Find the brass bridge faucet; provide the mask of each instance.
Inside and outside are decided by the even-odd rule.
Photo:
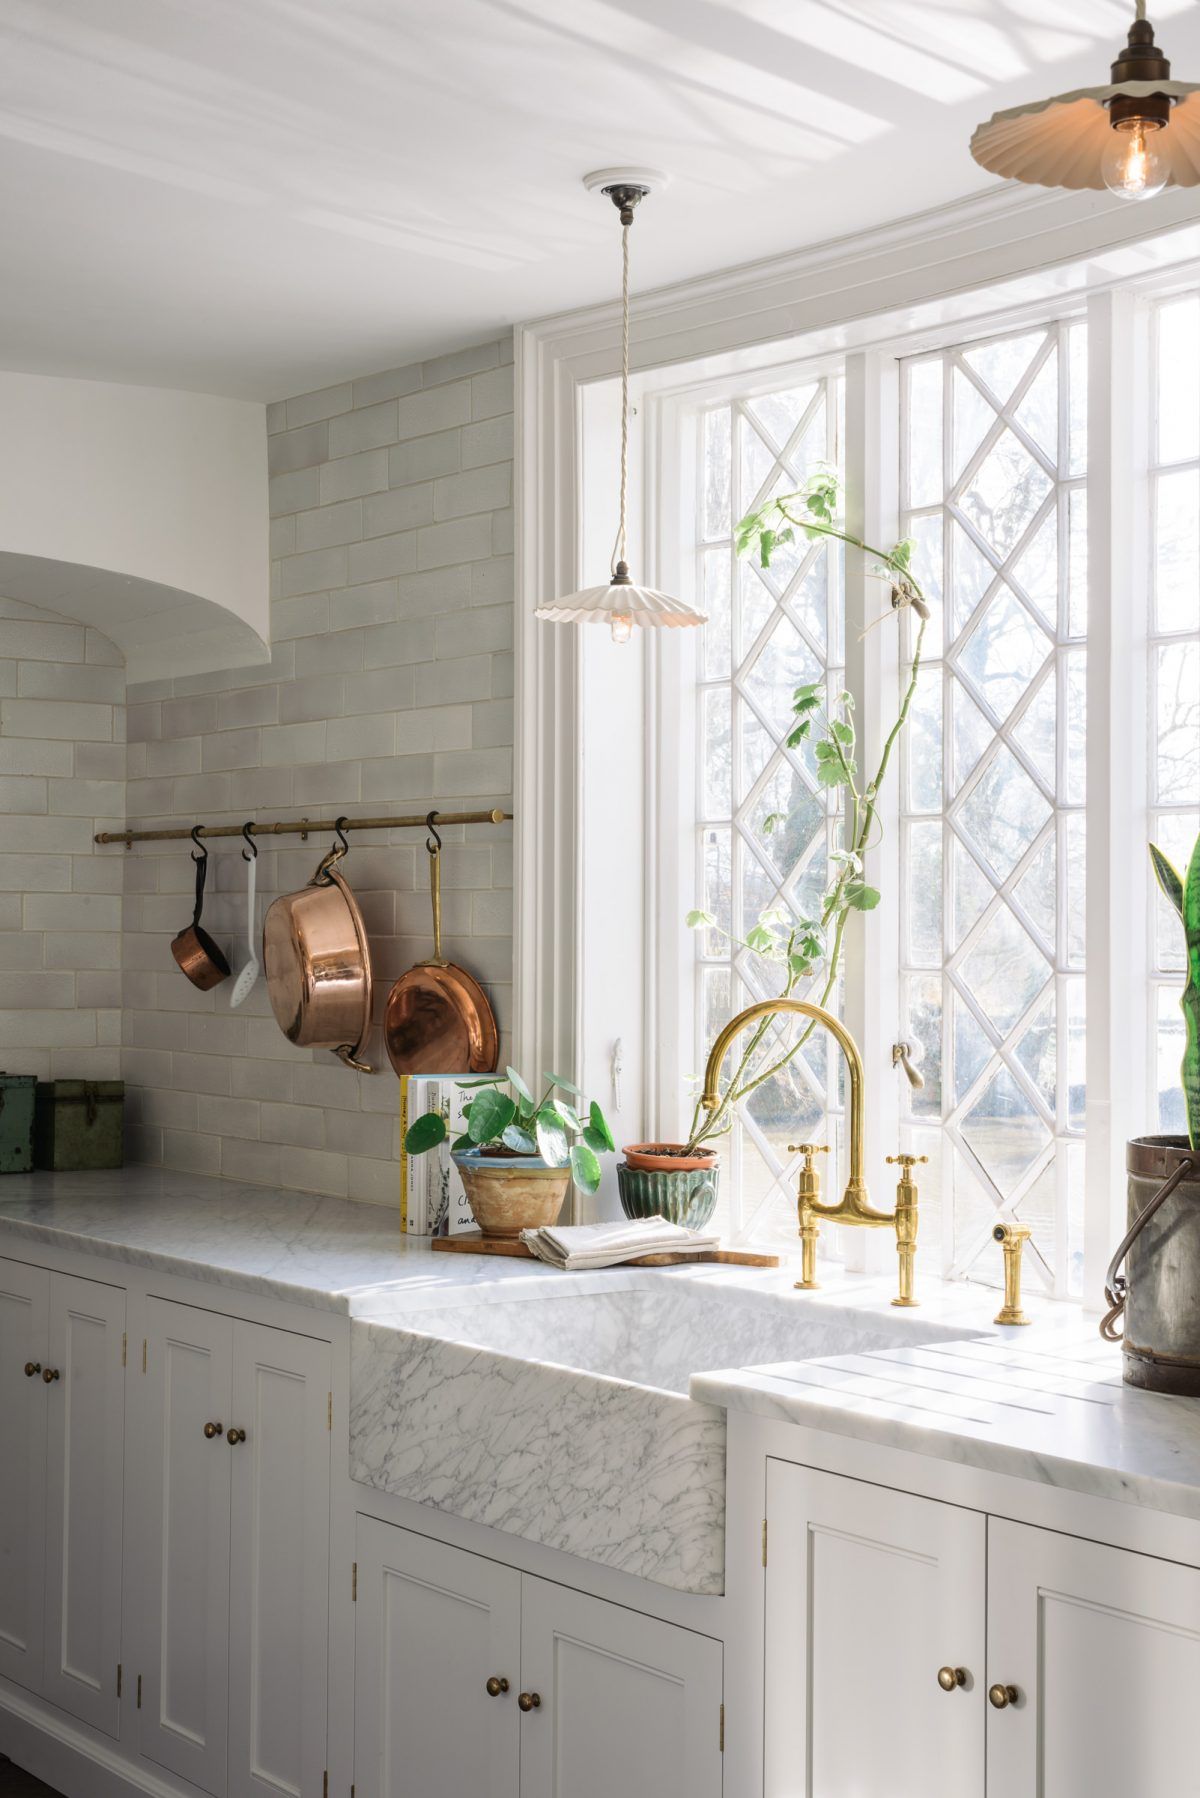
[[[700,1102],[708,1112],[718,1108],[717,1082],[725,1056],[734,1038],[751,1023],[778,1014],[799,1016],[818,1023],[833,1036],[846,1062],[849,1078],[849,1176],[841,1199],[835,1204],[821,1203],[814,1157],[821,1147],[810,1144],[798,1145],[805,1158],[798,1193],[799,1220],[802,1249],[802,1276],[797,1289],[816,1288],[815,1267],[816,1245],[820,1219],[852,1226],[873,1227],[892,1226],[896,1232],[901,1274],[900,1304],[912,1304],[912,1271],[916,1237],[917,1195],[910,1169],[919,1157],[897,1157],[905,1165],[894,1213],[877,1210],[870,1204],[864,1171],[864,1066],[856,1043],[841,1021],[818,1005],[796,999],[783,998],[756,1003],[736,1015],[717,1036],[708,1059]]]

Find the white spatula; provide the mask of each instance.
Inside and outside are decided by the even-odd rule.
[[[249,846],[249,852],[243,850],[243,858],[248,864],[247,891],[247,960],[237,976],[230,995],[230,1007],[238,1007],[245,1001],[259,978],[260,968],[256,950],[256,880],[257,848],[246,828],[243,833]]]

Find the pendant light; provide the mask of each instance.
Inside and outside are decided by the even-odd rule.
[[[629,234],[637,205],[652,191],[652,182],[664,179],[641,170],[610,169],[584,177],[584,184],[591,192],[599,188],[618,209],[622,230],[621,434],[619,520],[609,582],[541,604],[536,609],[537,617],[555,622],[608,624],[615,643],[629,642],[635,628],[695,626],[705,623],[705,616],[680,599],[633,582],[626,560],[627,502],[629,445]]]
[[[975,160],[992,173],[1031,184],[1072,189],[1105,189],[1130,201],[1154,196],[1167,185],[1192,186],[1200,183],[1200,86],[1170,80],[1170,63],[1155,43],[1153,27],[1146,18],[1146,0],[1137,0],[1136,15],[1125,45],[1112,65],[1110,85],[1079,90],[999,113],[975,130],[970,147]]]

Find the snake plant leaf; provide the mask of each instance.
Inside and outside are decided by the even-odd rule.
[[[1158,884],[1181,918],[1184,914],[1184,881],[1169,859],[1155,844],[1151,843],[1148,848]]]
[[[1186,1030],[1186,1040],[1181,1072],[1189,1130],[1190,1147],[1200,1150],[1200,837],[1193,847],[1185,880],[1181,911],[1187,947],[1188,980],[1181,1001]]]
[[[536,1139],[538,1149],[547,1165],[557,1167],[567,1166],[570,1158],[567,1132],[563,1120],[551,1107],[544,1107],[536,1116]]]
[[[415,1155],[425,1153],[446,1140],[448,1133],[447,1124],[440,1112],[429,1112],[417,1118],[410,1126],[405,1137],[405,1149],[408,1154]]]
[[[586,1143],[578,1143],[570,1150],[570,1160],[573,1178],[576,1184],[582,1191],[591,1194],[598,1189],[601,1177],[601,1166],[596,1154]]]
[[[471,1104],[468,1122],[468,1131],[474,1143],[480,1145],[497,1140],[516,1117],[517,1107],[512,1099],[494,1088],[480,1090]]]

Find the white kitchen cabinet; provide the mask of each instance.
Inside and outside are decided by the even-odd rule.
[[[697,1798],[719,1798],[722,1790],[722,1647],[715,1640],[540,1579],[525,1577],[522,1595],[522,1693],[538,1702],[522,1716],[520,1798]]]
[[[325,1780],[329,1492],[329,1345],[163,1300],[148,1300],[141,1449],[146,1500],[138,1551],[143,1599],[138,1694],[140,1752],[218,1798],[285,1791],[317,1797]]]
[[[0,1262],[0,1422],[5,1451],[0,1458],[0,1672],[109,1735],[117,1735],[121,1615],[125,1294],[115,1287],[7,1261]]]
[[[515,1570],[378,1521],[359,1517],[357,1527],[355,1650],[355,1798],[519,1798],[521,1575]]]
[[[41,1684],[44,1611],[44,1552],[48,1394],[41,1376],[48,1355],[49,1272],[4,1259],[0,1263],[0,1434],[5,1450],[0,1456],[0,1674],[36,1691]]]
[[[359,1518],[355,1676],[355,1798],[576,1798],[718,1798],[722,1788],[722,1648],[716,1641],[375,1520]]]
[[[849,1798],[886,1793],[895,1798],[983,1798],[984,1776],[986,1518],[967,1509],[770,1459],[767,1477],[768,1554],[765,1575],[765,1798]],[[963,1677],[944,1691],[937,1675],[945,1667]],[[1035,1787],[1000,1788],[1015,1797]]]
[[[987,1711],[987,1791],[1001,1796],[1042,1793],[1048,1798],[1200,1798],[1196,1695],[1200,1690],[1200,1570],[1001,1519],[989,1520],[988,1681],[1016,1692],[1016,1701]]]

